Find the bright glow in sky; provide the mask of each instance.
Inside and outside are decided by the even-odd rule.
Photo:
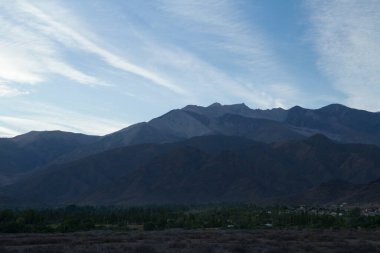
[[[312,108],[316,108],[332,103],[339,103],[372,111],[380,111],[380,1],[376,0],[290,0],[286,1],[274,0],[157,0],[153,1],[121,0],[106,1],[102,0],[35,0],[1,0],[0,5],[0,136],[12,136],[32,130],[62,130],[95,134],[106,134],[138,122],[148,120],[175,108],[180,108],[188,104],[207,105],[217,101],[223,104],[244,103],[254,108],[291,107],[295,105]]]

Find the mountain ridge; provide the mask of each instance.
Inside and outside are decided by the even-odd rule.
[[[15,194],[11,193],[7,198],[25,199],[17,189],[24,189],[25,194],[37,193],[36,202],[55,204],[85,203],[92,204],[151,203],[156,201],[169,202],[184,199],[203,202],[211,201],[252,201],[263,203],[281,196],[282,192],[296,195],[333,179],[338,179],[355,184],[365,184],[380,177],[378,173],[380,137],[380,114],[354,109],[338,104],[329,105],[315,110],[307,109],[297,106],[287,110],[276,108],[267,110],[251,109],[244,104],[226,105],[215,103],[207,107],[191,105],[171,111],[147,122],[138,123],[104,136],[90,136],[59,131],[32,132],[12,138],[0,138],[0,187],[0,196],[4,195],[2,191],[16,186]],[[186,179],[178,178],[174,180],[170,174],[179,176],[183,169],[190,171],[196,175],[182,174]],[[164,173],[155,177],[160,183],[156,184],[150,175],[156,174],[155,165]],[[51,173],[56,167],[59,173],[51,175],[52,181],[48,178],[42,180],[44,173]],[[180,157],[188,154],[199,162],[184,159],[176,161],[176,156]],[[183,194],[173,195],[170,200],[165,197],[169,192],[180,190]],[[161,189],[160,184],[167,184],[168,189]],[[196,177],[198,173],[205,173],[203,178]],[[202,189],[207,192],[199,195],[197,191]],[[130,150],[121,158],[124,149]],[[147,187],[145,182],[151,182],[152,187]],[[46,192],[39,192],[43,185]],[[179,149],[171,155],[171,149]],[[225,190],[221,192],[217,191],[221,186]],[[183,195],[186,188],[189,195]],[[175,181],[179,184],[169,186]],[[158,194],[150,195],[153,190]],[[211,180],[213,174],[218,175]],[[233,172],[240,176],[236,178]],[[36,197],[29,196],[31,200]]]
[[[374,145],[360,144],[342,144],[334,142],[322,136],[313,136],[305,140],[291,141],[269,144],[257,142],[240,137],[216,135],[194,137],[180,142],[160,144],[144,144],[114,149],[64,164],[56,164],[17,183],[2,189],[1,193],[12,200],[14,205],[58,206],[71,204],[88,205],[130,205],[241,202],[251,202],[259,204],[274,203],[272,199],[285,199],[292,195],[297,195],[331,180],[338,179],[355,184],[366,184],[380,177],[380,148]]]
[[[267,143],[286,140],[306,138],[312,135],[319,133],[340,142],[366,143],[380,145],[380,114],[354,109],[340,105],[334,104],[314,110],[300,107],[288,109],[277,108],[265,110],[251,109],[244,104],[224,105],[216,103],[206,107],[191,105],[186,106],[181,109],[175,109],[149,121],[135,124],[111,134],[101,137],[98,142],[79,149],[55,162],[63,162],[73,160],[105,150],[119,147],[144,143],[165,143],[178,141],[197,136],[215,134],[238,135]],[[340,107],[350,112],[348,116],[339,115],[335,118],[331,118],[331,112],[326,114],[326,109]],[[227,115],[234,115],[240,119],[240,123],[233,121],[226,124]],[[366,123],[370,126],[366,128],[361,125]],[[351,114],[355,116],[350,119]]]

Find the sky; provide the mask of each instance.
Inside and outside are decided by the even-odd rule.
[[[265,109],[277,107],[288,108],[297,105],[308,108],[319,108],[332,103],[338,103],[357,108],[380,112],[380,1],[376,0],[155,0],[144,1],[138,0],[0,0],[0,137],[10,137],[33,130],[59,130],[98,135],[104,135],[142,121],[147,121],[170,110],[193,104],[206,106],[215,102],[225,104],[244,103],[250,107]]]

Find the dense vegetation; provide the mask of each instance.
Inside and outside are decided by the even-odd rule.
[[[208,206],[186,207],[181,206],[153,207],[108,208],[96,207],[85,207],[69,206],[64,208],[39,210],[14,210],[6,209],[0,211],[0,232],[6,233],[29,232],[66,232],[96,230],[115,230],[124,231],[133,229],[158,230],[173,228],[193,229],[204,228],[245,229],[270,228],[380,228],[380,215],[366,215],[358,208],[345,210],[341,209],[298,208],[278,207],[261,208],[253,205],[221,205],[219,206]]]

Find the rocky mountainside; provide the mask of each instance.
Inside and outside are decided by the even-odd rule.
[[[316,110],[306,109],[297,106],[287,110],[279,108],[268,110],[251,109],[244,104],[226,105],[215,103],[207,107],[190,105],[180,109],[173,110],[148,122],[139,123],[103,137],[91,145],[79,148],[73,152],[61,158],[60,162],[71,161],[89,155],[115,148],[145,143],[168,143],[187,139],[192,137],[216,134],[239,136],[262,142],[268,143],[285,140],[302,139],[318,133],[323,134],[334,140],[345,143],[362,143],[380,145],[380,113],[374,113],[350,108],[340,105],[334,104]]]
[[[338,203],[359,204],[380,204],[380,179],[377,179],[368,183],[360,184],[355,184],[340,180],[334,180],[323,183],[320,185],[306,191],[300,194],[286,198],[281,200],[283,203],[290,204],[324,205],[329,205]]]
[[[186,203],[235,202],[248,201],[260,204],[271,203],[276,199],[283,199],[301,194],[332,180],[339,180],[353,184],[366,184],[380,177],[380,148],[374,145],[356,144],[342,144],[336,143],[321,135],[315,135],[305,140],[287,141],[271,144],[258,143],[245,138],[216,135],[197,137],[180,142],[164,144],[145,144],[115,149],[68,163],[59,165],[54,165],[2,190],[3,194],[16,206],[55,206],[71,204],[110,205],[126,205]]]
[[[207,107],[191,105],[171,111],[150,121],[136,124],[102,137],[56,131],[32,132],[12,138],[0,138],[0,188],[0,204],[12,203],[36,205],[57,205],[73,203],[82,204],[128,204],[239,201],[252,201],[264,203],[278,199],[309,200],[325,202],[342,200],[348,194],[353,195],[348,200],[371,199],[363,196],[377,196],[377,188],[372,185],[360,189],[363,194],[356,190],[379,178],[380,114],[350,108],[336,104],[313,110],[297,106],[287,110],[279,108],[268,110],[251,109],[244,104],[226,105],[215,103]],[[351,183],[357,195],[344,192],[351,191]],[[332,179],[333,184],[325,186]]]
[[[315,110],[305,109],[297,106],[288,110],[288,114],[284,122],[292,126],[299,132],[307,135],[308,134],[321,133],[332,139],[342,142],[365,143],[375,144],[380,146],[380,113],[375,113],[354,109],[338,104],[334,104]]]
[[[98,140],[99,137],[58,131],[52,131],[38,132],[34,131],[12,138],[4,138],[0,139],[0,185],[8,184],[27,173],[45,166],[62,155],[69,153],[78,148],[93,143]]]

